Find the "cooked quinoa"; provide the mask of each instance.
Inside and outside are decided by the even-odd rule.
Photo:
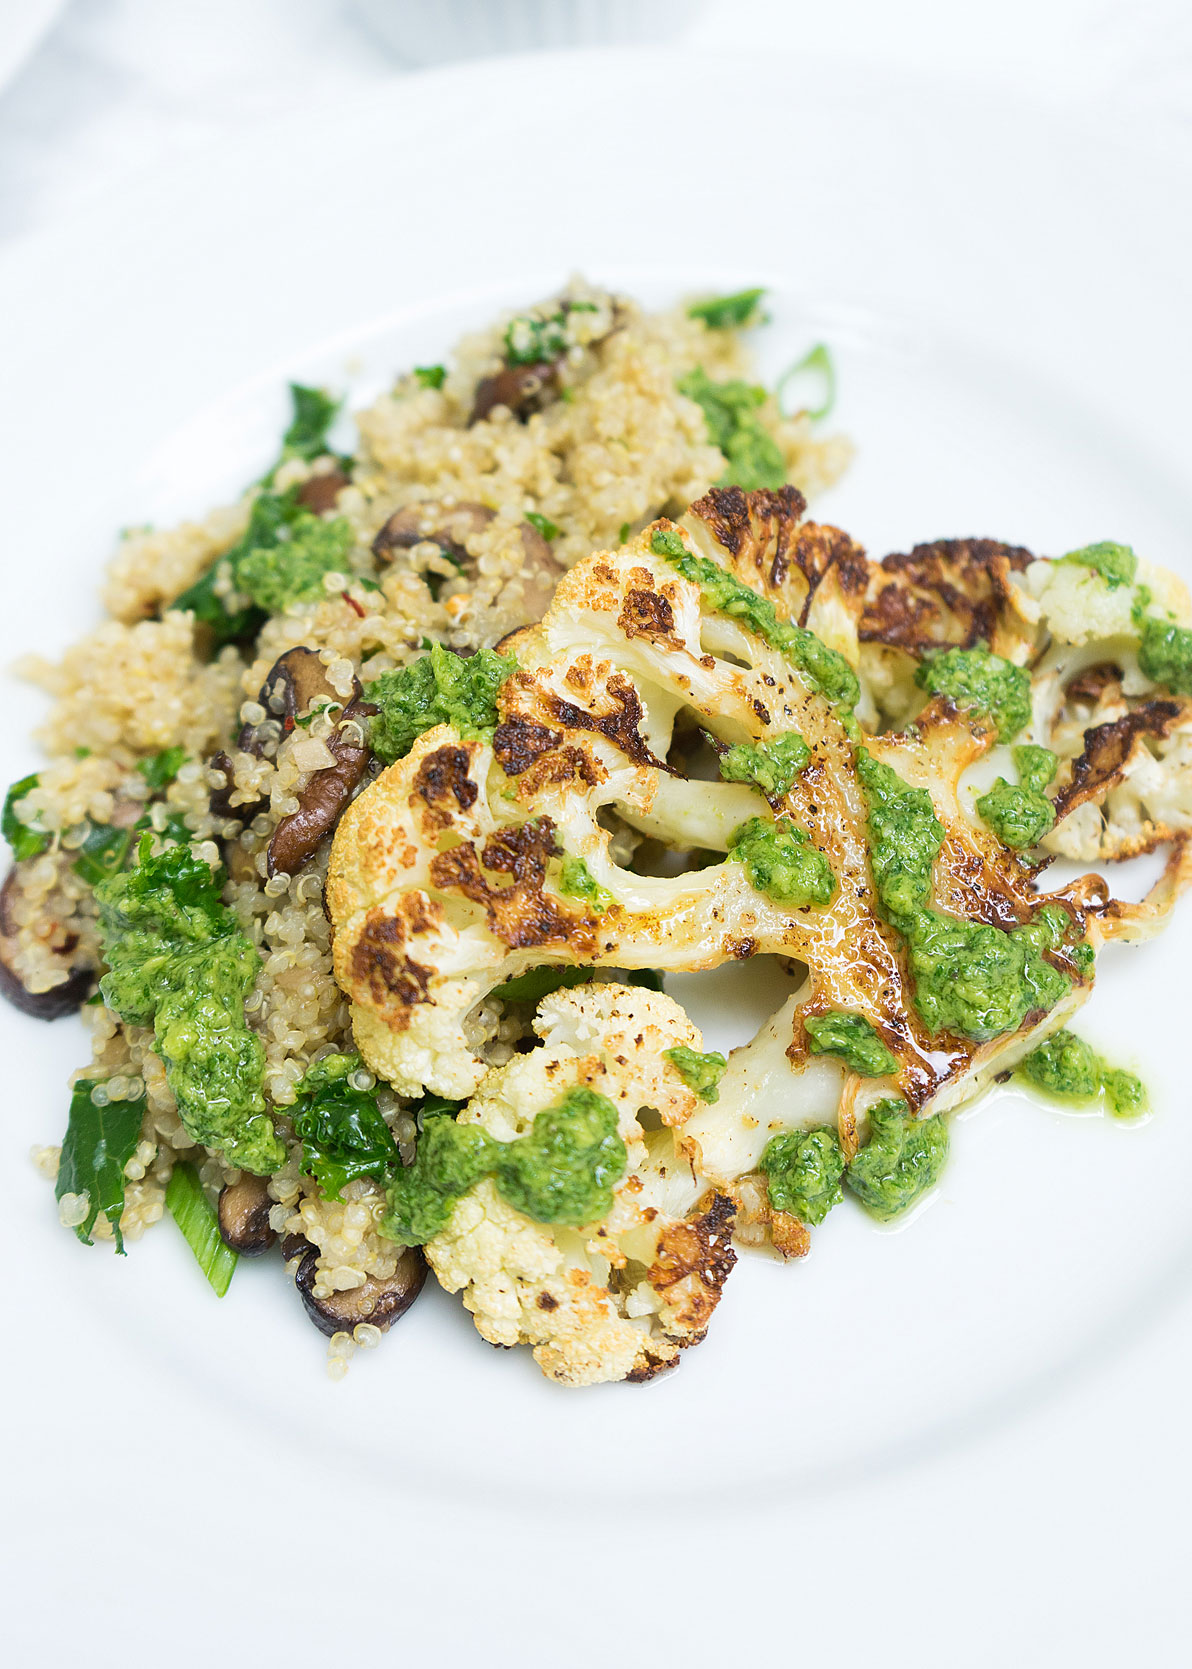
[[[94,871],[79,874],[79,857],[103,845],[98,862],[131,867],[146,829],[154,855],[185,842],[196,859],[228,871],[221,900],[261,959],[242,1009],[263,1054],[263,1098],[288,1158],[268,1179],[268,1225],[293,1263],[314,1248],[313,1300],[392,1278],[403,1249],[379,1232],[384,1190],[366,1175],[346,1182],[340,1199],[326,1198],[308,1171],[290,1117],[304,1075],[318,1062],[353,1050],[347,1003],[334,978],[324,896],[329,843],[325,838],[293,873],[269,873],[269,847],[280,824],[300,813],[313,778],[335,766],[341,742],[365,744],[364,723],[343,710],[382,673],[411,665],[432,641],[464,654],[489,648],[543,611],[543,585],[595,549],[614,547],[658,516],[677,513],[725,477],[730,464],[711,439],[706,409],[679,387],[700,372],[717,385],[750,378],[748,329],[713,327],[683,307],[657,314],[577,281],[559,296],[462,339],[446,367],[405,371],[387,394],[354,415],[359,441],[350,460],[311,446],[288,446],[270,479],[200,521],[124,535],[102,589],[107,618],[56,665],[31,657],[20,668],[52,698],[38,737],[49,759],[9,814],[41,849],[19,858],[0,903],[5,963],[30,998],[46,1002],[103,971]],[[91,1084],[96,1108],[144,1102],[139,1138],[125,1166],[120,1234],[133,1241],[162,1216],[175,1163],[189,1160],[211,1200],[242,1173],[187,1132],[150,1025],[132,1024],[95,997],[80,1010],[91,1036],[92,1060],[74,1076]],[[223,644],[193,611],[170,606],[209,575],[216,611],[252,606],[226,559],[244,537],[260,495],[295,493],[340,539],[335,566],[316,571],[312,590]],[[759,393],[754,418],[785,478],[813,498],[847,466],[849,443]],[[512,1059],[527,1026],[518,1004],[485,1003],[471,1019],[471,1045],[495,1066]],[[323,695],[287,712],[287,692],[272,674],[289,650],[313,650],[322,668]],[[417,1128],[409,1106],[363,1073],[404,1160],[413,1154]],[[376,1345],[381,1329],[365,1321],[332,1337],[330,1369],[338,1377],[354,1345]],[[88,1216],[87,1196],[67,1191],[58,1200],[62,1223],[77,1228]],[[461,507],[472,507],[465,530],[448,544],[429,536]],[[385,530],[407,509],[415,532],[387,546]],[[47,1178],[57,1175],[59,1149],[40,1147],[33,1156]],[[110,1242],[115,1229],[101,1211],[91,1232]],[[501,389],[517,398],[479,412]],[[549,363],[526,353],[548,341]]]

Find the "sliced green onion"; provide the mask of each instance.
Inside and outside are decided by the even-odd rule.
[[[822,420],[831,412],[836,400],[836,373],[830,350],[825,343],[818,343],[799,361],[790,367],[778,380],[775,391],[780,407],[783,405],[783,394],[787,384],[801,374],[809,373],[818,374],[823,380],[824,396],[821,405],[815,408],[805,407],[808,416],[814,421]]]
[[[221,1297],[227,1293],[238,1259],[238,1254],[226,1245],[219,1234],[217,1215],[204,1190],[194,1167],[186,1163],[177,1163],[174,1168],[166,1192],[166,1206],[188,1244],[213,1290]]]

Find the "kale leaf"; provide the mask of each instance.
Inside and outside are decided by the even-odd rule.
[[[101,1213],[112,1227],[118,1254],[125,1255],[120,1223],[125,1197],[125,1169],[139,1142],[145,1109],[144,1094],[133,1100],[110,1101],[101,1081],[81,1079],[73,1087],[66,1134],[62,1145],[55,1194],[60,1202],[65,1194],[86,1195],[88,1203],[85,1219],[74,1227],[76,1235],[85,1244],[92,1245],[91,1230]]]

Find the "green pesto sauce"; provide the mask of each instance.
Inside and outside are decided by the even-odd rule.
[[[1084,566],[1101,576],[1111,590],[1133,583],[1137,572],[1137,559],[1131,547],[1104,540],[1068,553],[1059,559],[1063,563]]]
[[[768,795],[785,795],[810,758],[810,748],[797,732],[791,731],[773,740],[756,743],[740,743],[729,746],[719,757],[720,776],[725,780],[750,783]]]
[[[367,688],[367,699],[380,709],[370,725],[373,751],[387,764],[407,755],[418,737],[438,724],[452,724],[463,738],[490,740],[497,722],[495,701],[498,690],[516,668],[516,661],[485,647],[470,657],[459,657],[435,643],[429,652],[404,669],[386,671]]]
[[[775,1209],[793,1215],[810,1226],[818,1226],[843,1197],[840,1181],[845,1170],[845,1160],[836,1132],[827,1126],[808,1130],[782,1132],[769,1140],[759,1163],[759,1169],[767,1176],[770,1205]]]
[[[706,1103],[716,1103],[719,1098],[719,1084],[727,1065],[726,1057],[717,1052],[702,1053],[684,1045],[679,1045],[664,1051],[664,1056],[673,1064],[686,1085],[700,1099]]]
[[[751,321],[765,292],[764,288],[759,287],[728,295],[712,297],[704,301],[690,305],[686,310],[689,317],[703,320],[710,328],[719,329],[741,328]]]
[[[607,911],[615,902],[613,894],[599,883],[591,873],[584,859],[576,856],[565,856],[562,862],[559,888],[562,893],[581,899],[587,904],[592,913],[599,915]]]
[[[285,1150],[264,1110],[264,1047],[245,1021],[244,1002],[260,966],[260,954],[239,929],[234,914],[220,902],[222,877],[180,845],[153,856],[150,836],[144,836],[135,869],[106,879],[95,890],[107,972],[99,983],[106,1005],[130,1023],[151,1026],[184,1125],[195,1140],[223,1153],[229,1163],[257,1174],[271,1174],[285,1162]]]
[[[699,586],[705,602],[713,610],[738,620],[789,660],[817,693],[836,706],[851,710],[859,698],[859,686],[855,672],[846,659],[812,632],[780,619],[771,600],[764,598],[715,561],[691,553],[676,529],[655,529],[651,539],[651,551],[672,561],[682,576]]]
[[[269,615],[279,615],[295,604],[319,601],[325,596],[324,577],[331,572],[345,573],[353,538],[351,527],[345,516],[328,520],[303,510],[289,522],[289,537],[246,550],[231,563],[234,588],[249,597],[253,604]]]
[[[1031,715],[1031,686],[1028,672],[981,646],[971,649],[954,648],[926,659],[916,671],[916,683],[929,693],[941,694],[959,708],[970,710],[995,725],[999,741],[1010,742],[1029,722]]]
[[[890,768],[858,748],[855,767],[869,806],[868,830],[871,866],[882,911],[906,942],[908,961],[915,983],[914,1003],[931,1033],[945,1030],[983,1042],[1018,1028],[1031,1011],[1052,1009],[1071,987],[1068,978],[1044,959],[1042,952],[1059,948],[1072,921],[1059,906],[1044,907],[1031,922],[1010,932],[946,915],[931,908],[932,869],[945,834],[926,791],[911,788]]]
[[[752,886],[780,903],[787,903],[797,907],[829,904],[837,889],[837,882],[826,856],[810,842],[803,831],[785,819],[776,821],[758,817],[750,819],[733,832],[729,842],[729,856],[744,864]]]
[[[1059,1030],[1029,1054],[1018,1066],[1018,1075],[1036,1088],[1063,1099],[1092,1102],[1103,1096],[1115,1117],[1133,1117],[1145,1110],[1147,1102],[1146,1090],[1137,1075],[1110,1066],[1087,1042],[1068,1030]]]
[[[583,1086],[570,1090],[559,1104],[537,1114],[528,1133],[508,1143],[497,1141],[475,1124],[462,1124],[443,1114],[426,1118],[412,1164],[394,1173],[388,1189],[388,1208],[380,1227],[388,1237],[406,1244],[423,1244],[445,1228],[459,1198],[486,1176],[492,1176],[500,1193],[513,1207],[540,1222],[580,1227],[605,1217],[612,1208],[615,1185],[627,1169],[626,1147],[617,1133],[617,1110],[607,1098]]]
[[[1157,617],[1148,615],[1142,617],[1140,624],[1139,665],[1145,677],[1177,694],[1192,695],[1192,631]]]
[[[845,1183],[871,1214],[885,1221],[907,1210],[938,1180],[948,1152],[948,1130],[941,1115],[916,1120],[902,1100],[888,1098],[869,1109],[869,1138],[845,1169]]]
[[[1013,749],[1013,758],[1020,782],[1014,786],[1000,776],[991,789],[977,800],[977,811],[985,823],[1004,844],[1017,850],[1036,845],[1054,825],[1055,817],[1054,807],[1044,792],[1058,769],[1058,758],[1051,750],[1031,744],[1025,744]]]
[[[882,1041],[874,1026],[861,1015],[838,1011],[806,1018],[805,1027],[812,1055],[829,1054],[841,1059],[850,1071],[868,1077],[888,1076],[898,1071],[898,1060]]]
[[[703,411],[709,439],[725,457],[727,467],[717,483],[722,486],[736,485],[748,491],[765,488],[776,490],[786,482],[786,466],[782,451],[758,415],[767,398],[765,388],[738,380],[714,382],[702,367],[698,366],[677,382],[680,393],[697,403]]]

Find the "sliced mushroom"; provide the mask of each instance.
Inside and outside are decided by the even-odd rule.
[[[411,548],[421,542],[435,543],[463,572],[471,572],[473,560],[466,547],[467,539],[486,528],[495,518],[495,511],[472,501],[450,506],[439,501],[426,501],[397,510],[376,534],[372,548],[380,561],[391,561],[393,550]],[[528,521],[517,524],[525,557],[521,572],[524,589],[523,605],[527,623],[536,622],[546,612],[563,570],[545,536]]]
[[[267,1179],[244,1172],[237,1183],[224,1185],[218,1199],[218,1221],[220,1235],[226,1245],[241,1254],[252,1256],[263,1254],[276,1241],[276,1235],[269,1222],[269,1215],[272,1204],[268,1191]]]
[[[297,502],[312,513],[321,515],[334,508],[341,490],[349,484],[349,476],[335,469],[322,473],[313,475],[300,485],[296,494]]]
[[[303,645],[289,650],[278,659],[268,673],[258,695],[258,702],[266,709],[267,719],[280,722],[284,730],[292,729],[295,718],[319,698],[337,702],[341,699],[327,679],[326,668],[318,653]],[[264,741],[259,726],[245,724],[239,735],[237,746],[260,757],[264,752]]]
[[[412,1305],[424,1283],[427,1266],[420,1248],[409,1248],[400,1255],[394,1274],[385,1280],[369,1276],[363,1285],[320,1298],[313,1296],[319,1252],[313,1246],[304,1255],[295,1275],[295,1282],[307,1313],[317,1328],[329,1338],[339,1332],[351,1332],[356,1326],[367,1323],[385,1331]]]
[[[13,898],[16,881],[16,871],[11,869],[0,891],[0,995],[26,1015],[49,1021],[76,1011],[87,998],[95,979],[94,971],[89,967],[71,968],[70,960],[78,944],[77,935],[67,934],[61,946],[52,948],[68,970],[66,979],[44,991],[33,992],[23,982],[14,967],[18,926],[13,917]]]
[[[504,406],[518,419],[524,419],[540,408],[544,394],[555,391],[558,385],[558,374],[562,358],[552,361],[506,366],[494,375],[481,380],[476,387],[473,406],[469,419],[469,426],[487,418],[495,407]]]
[[[345,727],[353,721],[367,732],[364,721],[378,710],[356,696],[345,709],[340,723],[327,739],[327,746],[336,759],[335,765],[313,772],[299,797],[299,810],[282,819],[275,828],[268,847],[268,868],[270,876],[279,873],[294,874],[309,860],[323,839],[335,826],[368,768],[372,755],[368,742],[357,743],[346,736]]]

